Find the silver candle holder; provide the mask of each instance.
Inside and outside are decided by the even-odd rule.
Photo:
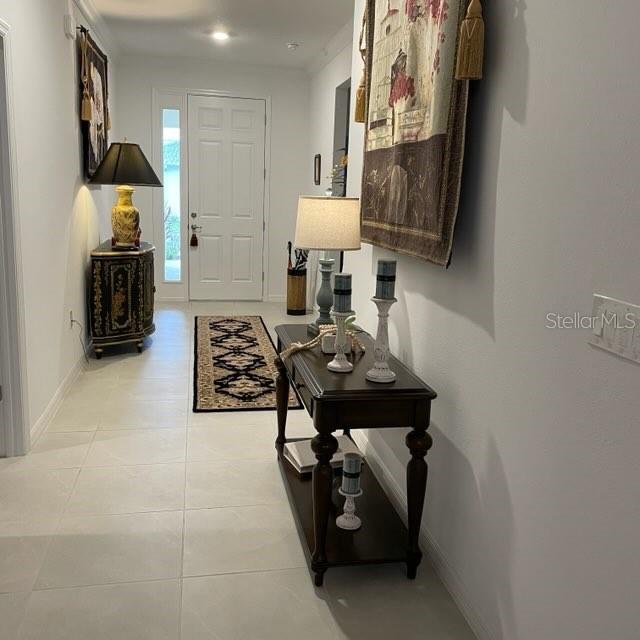
[[[343,476],[342,485],[338,492],[346,498],[342,514],[336,520],[336,525],[340,528],[346,530],[356,530],[360,528],[362,524],[361,519],[355,515],[355,498],[362,496],[363,493],[360,487],[360,480],[362,463],[362,459],[360,455],[353,453],[346,453],[344,458],[343,467]]]
[[[366,379],[372,382],[379,383],[390,383],[395,381],[396,375],[390,368],[388,363],[389,355],[389,344],[388,327],[389,309],[398,300],[395,298],[385,299],[375,297],[371,299],[376,305],[378,309],[378,326],[374,348],[374,354],[375,360],[374,367],[369,370],[366,374]]]

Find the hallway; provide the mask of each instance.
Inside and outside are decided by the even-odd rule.
[[[281,639],[429,638],[433,640],[473,638],[464,619],[426,561],[415,582],[407,582],[402,565],[331,570],[323,589],[314,590],[274,456],[275,412],[192,413],[193,320],[196,315],[237,314],[262,315],[270,331],[277,324],[293,321],[283,314],[281,303],[191,303],[159,306],[156,315],[157,330],[141,356],[131,349],[106,353],[101,362],[93,359],[76,381],[46,433],[40,437],[27,457],[0,461],[0,616],[3,639],[83,640],[87,638],[176,639],[215,638],[224,640]],[[314,434],[305,411],[289,412],[288,433],[292,436]]]

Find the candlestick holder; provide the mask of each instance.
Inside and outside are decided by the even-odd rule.
[[[374,297],[371,299],[376,305],[378,309],[378,326],[374,348],[375,363],[373,368],[366,373],[366,379],[372,382],[379,383],[390,383],[396,380],[396,375],[388,366],[389,351],[388,320],[390,307],[398,300],[395,298],[386,299]]]
[[[353,371],[353,364],[347,358],[345,354],[347,346],[346,326],[346,322],[349,317],[353,316],[353,311],[339,312],[334,310],[331,315],[333,316],[336,325],[335,352],[335,356],[333,360],[327,364],[327,368],[331,371],[341,373],[348,373]]]
[[[340,528],[346,530],[356,530],[360,528],[362,524],[361,519],[355,515],[355,498],[362,496],[363,494],[362,490],[360,490],[354,494],[345,493],[342,488],[338,489],[339,494],[346,498],[343,510],[345,512],[336,519],[336,525]]]

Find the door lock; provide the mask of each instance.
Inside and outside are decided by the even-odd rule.
[[[195,212],[191,212],[191,218],[195,219],[195,217],[196,219],[198,214]]]

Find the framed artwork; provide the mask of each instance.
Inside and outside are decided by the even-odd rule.
[[[92,177],[107,151],[109,146],[108,134],[109,126],[108,95],[108,62],[107,57],[99,48],[86,29],[82,28],[77,40],[78,46],[78,61],[80,96],[80,105],[84,170],[86,179]]]
[[[450,262],[461,180],[468,91],[468,82],[456,80],[454,72],[458,34],[468,0],[368,0],[366,22],[366,133],[362,193],[362,237],[363,241],[445,266]]]

